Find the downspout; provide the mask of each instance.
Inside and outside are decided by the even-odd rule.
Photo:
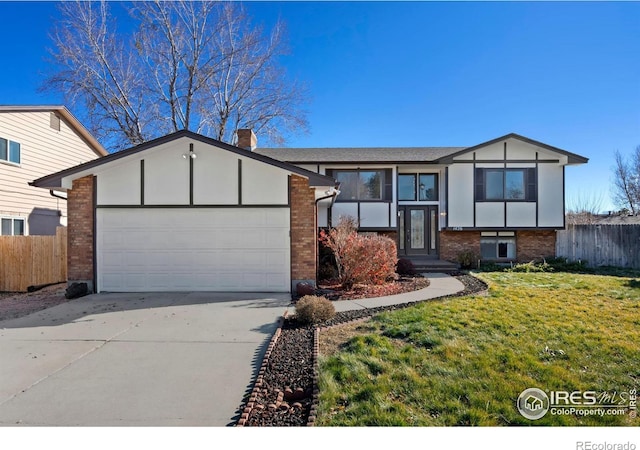
[[[338,191],[339,184],[338,182],[335,187],[332,189],[332,193],[325,196],[319,198],[315,200],[315,205],[316,221],[318,216],[318,203],[323,200],[330,198],[332,199],[329,208],[333,206],[336,198],[340,193],[339,189]],[[317,282],[319,275],[320,258],[319,251],[319,243],[316,238],[316,252],[317,256],[316,261],[316,282]],[[330,190],[326,192],[331,192]]]
[[[55,193],[56,192],[52,189],[50,189],[49,192],[52,197],[64,200],[64,201],[68,201],[68,197],[64,197],[59,194]],[[57,213],[59,217],[62,217],[62,212],[59,208],[57,212]],[[60,207],[59,204],[58,207]]]

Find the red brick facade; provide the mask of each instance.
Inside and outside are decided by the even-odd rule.
[[[539,231],[518,231],[516,234],[516,249],[518,261],[523,262],[528,262],[534,260],[538,260],[556,255],[556,232],[553,230],[541,230]]]
[[[94,186],[94,176],[87,176],[73,181],[72,190],[68,191],[68,241],[67,245],[68,279],[69,283],[76,282],[86,282],[91,292],[94,288]]]
[[[314,189],[309,187],[308,180],[296,175],[291,175],[290,197],[291,209],[291,276],[294,293],[297,282],[303,281],[316,283],[317,240],[315,194]]]
[[[456,262],[459,254],[465,251],[471,251],[480,256],[480,231],[440,231],[440,248],[439,255],[440,259],[449,261]]]
[[[554,230],[539,230],[537,231],[516,231],[516,257],[518,262],[526,262],[551,256],[555,256],[556,235]],[[440,234],[440,259],[456,262],[459,254],[465,251],[471,251],[480,256],[480,239],[481,235],[480,231],[442,231]]]

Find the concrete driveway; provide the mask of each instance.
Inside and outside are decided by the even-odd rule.
[[[125,426],[222,426],[232,424],[261,362],[263,354],[280,317],[290,302],[290,296],[285,294],[154,293],[150,294],[99,294],[81,298],[22,318],[0,322],[0,425]]]

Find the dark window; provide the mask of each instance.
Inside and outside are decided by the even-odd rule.
[[[391,175],[390,170],[375,170],[333,170],[332,174],[340,184],[340,194],[336,200],[344,202],[355,201],[391,201],[391,184],[390,186]]]
[[[438,197],[437,174],[400,174],[398,177],[398,200],[403,201],[414,201],[417,199],[420,201],[437,201]]]
[[[416,201],[416,175],[412,174],[402,174],[398,176],[398,200],[405,201]]]
[[[438,197],[437,174],[419,174],[419,201],[437,201]]]
[[[24,235],[25,222],[24,219],[10,218],[1,218],[1,225],[0,234],[9,236],[16,235]]]
[[[475,197],[476,201],[535,201],[537,188],[536,172],[536,168],[510,169],[491,169],[477,168],[475,175]]]
[[[20,150],[21,148],[19,143],[13,141],[9,141],[9,161],[19,164],[20,162]]]

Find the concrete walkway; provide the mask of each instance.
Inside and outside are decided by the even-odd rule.
[[[290,304],[290,294],[157,293],[151,294],[97,294],[72,301],[17,319],[0,322],[0,425],[89,426],[223,426],[231,423],[262,361],[262,357],[277,325],[277,320]]]
[[[465,288],[464,284],[448,274],[440,273],[426,273],[422,274],[429,279],[430,285],[423,289],[411,292],[400,294],[374,298],[340,301],[334,302],[334,306],[337,312],[341,312],[362,309],[372,308],[420,301],[454,294],[461,291]]]

